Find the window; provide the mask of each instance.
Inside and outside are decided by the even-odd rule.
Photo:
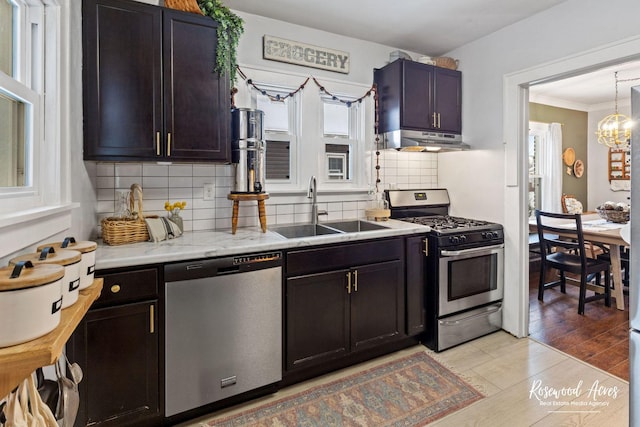
[[[266,192],[287,194],[295,198],[307,190],[310,176],[315,176],[321,193],[333,193],[332,197],[339,199],[339,194],[351,192],[366,192],[371,178],[374,121],[373,106],[373,97],[366,97],[359,102],[353,101],[369,89],[369,85],[327,79],[323,82],[336,98],[321,89],[305,74],[278,72],[244,66],[245,72],[252,82],[245,85],[240,84],[235,98],[236,106],[256,108],[264,112],[264,120]],[[372,142],[368,149],[365,144],[366,140]],[[301,83],[306,81],[306,85],[301,89]]]
[[[297,122],[295,110],[297,103],[297,95],[287,97],[288,91],[284,88],[271,88],[268,92],[269,96],[260,93],[256,93],[256,107],[264,113],[263,123],[264,137],[266,142],[265,161],[266,178],[272,184],[288,184],[292,182],[293,168],[295,157],[296,136]],[[260,87],[267,87],[265,84]]]
[[[322,97],[323,111],[323,136],[325,155],[325,170],[327,181],[348,181],[352,179],[351,173],[353,161],[352,153],[359,145],[358,137],[361,133],[361,116],[359,112],[359,103],[348,104],[329,97]],[[341,97],[339,98],[349,102],[349,98]]]
[[[70,207],[68,190],[67,145],[61,142],[61,118],[68,115],[62,108],[59,94],[62,89],[62,75],[68,72],[60,58],[64,48],[61,44],[61,2],[54,0],[0,0],[0,236],[0,258],[70,227]],[[70,2],[64,2],[66,8]]]

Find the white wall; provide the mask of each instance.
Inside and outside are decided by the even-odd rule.
[[[520,136],[515,123],[504,123],[503,117],[517,117],[513,110],[521,108],[520,98],[506,106],[504,100],[519,97],[518,92],[504,92],[504,84],[512,74],[547,65],[551,71],[546,77],[552,76],[554,72],[570,72],[560,66],[554,67],[555,63],[607,45],[637,36],[637,18],[640,14],[640,4],[635,0],[570,0],[553,8],[468,44],[448,54],[460,60],[460,69],[463,74],[463,136],[474,149],[459,153],[444,153],[439,155],[439,185],[449,188],[456,214],[492,219],[504,223],[506,237],[505,305],[504,328],[518,335],[527,334],[522,328],[526,317],[524,303],[529,299],[525,292],[528,279],[525,274],[528,270],[523,253],[526,247],[525,221],[526,213],[522,187],[524,161],[518,155],[517,144]],[[605,50],[590,56],[591,64],[576,58],[576,69],[594,65],[593,57],[603,57],[602,62],[612,60]],[[631,57],[638,52],[624,52]]]
[[[613,191],[608,180],[608,147],[598,143],[596,133],[598,122],[608,115],[614,113],[614,107],[610,107],[605,109],[590,110],[588,116],[588,160],[589,170],[587,174],[588,202],[587,209],[594,211],[598,205],[608,201],[629,203],[630,191]],[[618,110],[620,114],[630,115],[630,105],[627,103],[619,103]]]

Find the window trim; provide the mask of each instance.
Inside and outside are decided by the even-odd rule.
[[[70,68],[66,57],[69,51],[61,44],[70,42],[71,37],[62,33],[62,20],[69,21],[71,2],[60,0],[11,0],[18,8],[16,23],[16,39],[17,57],[14,63],[14,78],[2,73],[0,81],[4,92],[10,92],[31,106],[32,122],[25,125],[25,132],[30,132],[32,163],[31,186],[0,189],[0,236],[0,257],[4,257],[70,228],[71,224],[71,210],[78,207],[79,203],[71,203],[70,196],[69,145],[62,142],[63,117],[67,118],[70,106],[64,102],[62,94],[68,89]]]
[[[291,171],[292,179],[289,184],[283,185],[267,181],[267,191],[271,194],[277,194],[287,200],[297,200],[302,195],[306,195],[309,177],[315,174],[319,185],[319,194],[323,194],[323,201],[341,201],[340,195],[361,193],[368,194],[374,174],[372,170],[372,156],[375,151],[374,116],[374,103],[372,95],[363,99],[358,109],[361,116],[360,146],[356,147],[359,151],[355,154],[357,163],[352,166],[355,173],[352,181],[332,182],[324,178],[324,147],[326,143],[336,143],[336,138],[323,138],[322,107],[320,97],[324,95],[310,80],[303,90],[297,92],[298,104],[295,109],[298,120],[298,128],[296,132],[297,144],[291,143],[292,157],[296,149]],[[300,83],[309,77],[309,73],[299,73],[249,64],[239,64],[253,82],[260,88],[273,87],[298,89]],[[341,97],[350,97],[355,99],[370,89],[370,85],[361,83],[322,77],[322,83]],[[239,83],[234,105],[240,108],[248,106],[255,108],[255,89],[246,83]],[[288,199],[291,194],[295,199]],[[259,83],[266,80],[268,84]],[[346,141],[340,138],[341,143]]]

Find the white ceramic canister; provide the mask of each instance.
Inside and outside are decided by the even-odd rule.
[[[39,252],[20,256],[10,260],[10,264],[14,265],[21,261],[31,261],[34,265],[45,264],[56,264],[65,267],[65,273],[63,279],[63,289],[62,294],[63,298],[62,309],[69,307],[78,300],[80,283],[80,263],[82,256],[80,252],[73,250],[63,249],[55,250],[52,246],[47,246]]]
[[[35,265],[29,261],[22,261],[11,267],[0,268],[0,311],[2,318],[0,325],[0,347],[10,346],[33,340],[50,332],[59,325],[62,305],[62,282],[65,272],[64,266],[49,264]]]
[[[90,286],[94,282],[95,262],[95,255],[97,247],[97,243],[92,241],[78,241],[73,237],[67,237],[61,242],[56,242],[40,245],[36,251],[40,251],[46,247],[51,246],[57,249],[61,248],[64,249],[76,250],[82,254],[82,258],[80,266],[80,290],[84,289]]]

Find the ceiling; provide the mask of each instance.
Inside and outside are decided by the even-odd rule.
[[[575,104],[575,108],[581,108],[588,110],[592,107],[602,104],[613,104],[615,99],[616,82],[614,73],[618,71],[618,101],[624,101],[630,99],[630,87],[640,85],[640,61],[632,61],[601,68],[597,70],[572,77],[538,85],[530,86],[530,97],[534,102],[548,103],[554,100],[563,101]]]
[[[440,56],[456,48],[565,1],[560,0],[394,0],[340,0],[306,1],[294,0],[226,0],[227,5],[232,9],[356,38],[431,56]]]
[[[440,56],[458,47],[564,2],[564,0],[395,0],[392,9],[388,0],[327,0],[314,2],[295,0],[228,0],[227,4],[232,9],[359,39],[365,40],[401,49],[433,56]],[[618,79],[640,77],[640,60],[605,68],[566,79],[530,86],[531,96],[568,102],[586,110],[591,106],[613,101],[615,94],[614,72],[619,71]],[[640,82],[619,83],[619,100],[629,98],[629,87]]]

